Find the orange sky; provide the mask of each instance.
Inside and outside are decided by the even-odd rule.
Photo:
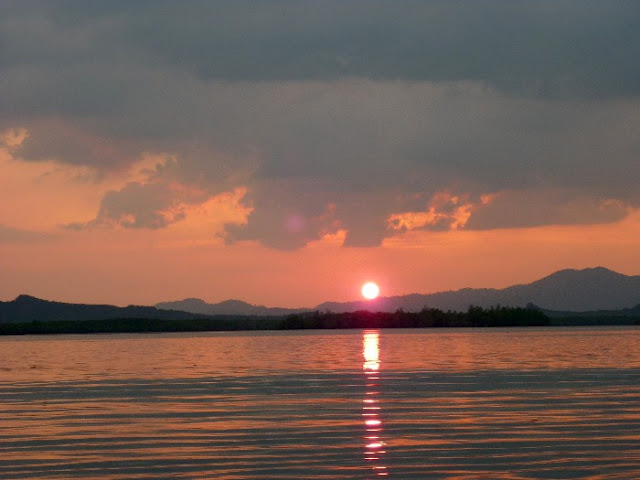
[[[0,222],[31,233],[33,237],[0,243],[1,264],[0,291],[5,301],[25,292],[46,299],[74,302],[126,304],[147,304],[196,296],[212,303],[232,298],[269,306],[310,307],[327,300],[344,301],[358,298],[360,285],[371,278],[380,284],[383,295],[432,292],[467,287],[500,287],[533,281],[560,268],[583,268],[601,265],[626,274],[638,274],[640,267],[637,240],[640,236],[640,211],[631,212],[624,220],[608,224],[537,227],[480,231],[452,230],[438,232],[412,231],[397,234],[376,247],[343,247],[344,232],[340,231],[297,250],[276,250],[248,240],[227,246],[217,235],[226,221],[242,222],[248,213],[237,201],[244,193],[242,189],[222,194],[190,209],[186,218],[163,229],[133,229],[105,226],[79,231],[58,228],[63,222],[91,220],[99,206],[100,191],[126,181],[133,174],[129,171],[102,181],[71,182],[69,178],[78,173],[69,168],[59,169],[53,164],[25,164],[14,161],[5,149],[1,168],[12,171],[12,177],[1,177],[3,200],[0,204]],[[23,199],[18,210],[9,200],[9,196]]]
[[[260,6],[233,2],[202,4],[198,11],[153,1],[136,10],[81,1],[72,6],[0,3],[0,37],[10,47],[0,60],[0,300],[10,300],[23,293],[56,301],[146,305],[196,296],[212,303],[232,298],[269,306],[312,307],[322,302],[356,300],[365,281],[378,281],[382,295],[425,293],[468,287],[500,287],[530,282],[561,269],[603,266],[628,275],[640,275],[640,96],[637,55],[640,33],[627,27],[640,10],[633,2],[612,10],[591,2],[577,10],[553,3],[540,10],[538,2],[517,2],[506,6],[474,1],[465,7],[429,2],[379,2],[363,16],[360,4],[330,0],[293,10],[275,0]]]
[[[212,303],[232,298],[269,306],[312,307],[324,301],[346,301],[358,298],[360,286],[367,280],[378,281],[384,295],[424,293],[468,287],[501,287],[533,281],[558,269],[604,266],[629,275],[639,274],[640,210],[633,211],[621,221],[604,224],[536,227],[472,231],[453,229],[442,231],[405,231],[392,236],[376,247],[343,247],[345,231],[338,231],[297,250],[277,250],[249,240],[227,246],[219,235],[225,222],[244,222],[249,211],[238,202],[246,192],[242,187],[211,198],[196,206],[186,206],[187,216],[163,229],[133,229],[106,225],[79,231],[60,228],[63,223],[89,221],[94,217],[105,191],[134,180],[145,181],[145,168],[150,171],[165,158],[148,154],[130,169],[100,180],[76,178],[92,174],[84,167],[62,167],[54,162],[24,163],[14,159],[6,142],[0,153],[0,167],[11,174],[0,177],[0,223],[30,234],[21,239],[0,243],[1,268],[0,287],[4,301],[23,293],[58,301],[119,304],[150,304],[196,296]]]
[[[640,270],[636,244],[630,239],[640,234],[640,215],[610,227],[557,227],[476,233],[456,232],[420,234],[408,246],[403,238],[388,241],[385,246],[368,248],[348,248],[321,243],[294,251],[274,251],[255,244],[227,246],[215,244],[193,246],[165,245],[153,238],[152,231],[134,231],[65,233],[59,238],[34,243],[2,245],[3,271],[0,287],[6,301],[23,292],[43,298],[74,302],[129,304],[147,304],[189,297],[199,297],[211,302],[237,298],[254,303],[288,307],[313,306],[326,300],[344,301],[358,298],[360,285],[369,278],[379,282],[384,296],[417,292],[424,293],[466,287],[500,287],[533,281],[561,267],[581,268],[604,265],[622,273],[635,274]]]

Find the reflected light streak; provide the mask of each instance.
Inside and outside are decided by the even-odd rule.
[[[371,465],[375,476],[388,476],[387,467],[382,464],[383,456],[386,452],[384,449],[385,444],[380,435],[382,431],[382,421],[380,417],[381,408],[378,404],[378,400],[374,396],[379,394],[377,388],[380,384],[374,382],[379,380],[380,361],[379,356],[379,331],[371,330],[373,331],[365,331],[363,337],[363,354],[365,361],[363,364],[363,372],[365,376],[367,390],[363,402],[362,412],[366,433],[364,437],[365,442],[364,449],[364,459]]]
[[[365,360],[363,367],[365,374],[369,371],[378,371],[380,366],[379,359],[379,333],[376,331],[365,331],[363,343],[363,353]]]

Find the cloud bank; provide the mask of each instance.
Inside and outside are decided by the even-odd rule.
[[[344,232],[346,246],[372,246],[409,230],[518,228],[538,225],[613,222],[640,206],[637,180],[640,176],[640,31],[638,2],[513,1],[277,2],[190,2],[187,6],[172,2],[3,2],[0,8],[0,128],[4,150],[23,165],[46,162],[91,169],[93,182],[102,186],[94,217],[65,222],[67,228],[164,228],[186,220],[193,210],[231,192],[244,192],[236,203],[237,219],[210,236],[222,235],[228,243],[254,241],[279,249],[296,249],[324,236]],[[150,155],[158,158],[136,174],[130,173]],[[118,174],[126,181],[104,187],[104,180]]]

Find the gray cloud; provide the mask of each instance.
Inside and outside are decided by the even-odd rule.
[[[581,191],[559,190],[546,190],[534,191],[511,191],[503,192],[489,204],[478,208],[470,218],[467,227],[471,229],[487,229],[505,227],[527,227],[554,224],[589,224],[613,222],[624,218],[627,214],[627,206],[624,202],[607,199],[585,196]]]
[[[342,227],[348,231],[346,245],[376,245],[389,234],[388,217],[394,213],[427,211],[438,192],[471,197],[475,206],[465,228],[490,228],[618,220],[628,206],[639,206],[640,150],[640,31],[638,2],[594,2],[558,1],[237,2],[192,2],[187,6],[173,2],[2,2],[0,11],[0,128],[26,126],[31,135],[17,153],[26,162],[47,158],[109,170],[126,168],[145,151],[166,152],[180,159],[167,178],[203,193],[195,202],[238,185],[248,186],[247,204],[254,206],[248,225],[228,227],[227,241],[257,240],[276,248],[295,248]],[[119,223],[131,227],[160,228],[181,217],[165,214],[186,199],[161,180],[142,185],[134,183],[104,196],[95,224]],[[423,228],[450,228],[456,218],[442,210],[439,220]],[[486,193],[503,193],[492,203],[481,207],[476,200]],[[546,198],[546,207],[535,213],[531,205]]]
[[[339,226],[331,201],[336,198],[321,183],[307,180],[280,180],[265,180],[253,185],[245,202],[253,208],[253,212],[249,215],[248,226],[228,225],[226,235],[226,242],[231,243],[242,240],[257,240],[268,246],[283,249],[290,249],[302,247],[307,243],[329,233],[335,233]]]
[[[163,212],[175,204],[175,198],[166,186],[157,184],[147,185],[136,183],[130,183],[121,190],[108,192],[103,198],[97,218],[98,223],[114,221],[126,227],[137,228],[161,228],[183,218],[183,212],[178,212],[169,218]]]
[[[116,68],[130,62],[172,69],[185,69],[202,78],[235,81],[329,80],[352,75],[377,80],[401,79],[415,81],[477,81],[512,93],[576,98],[640,93],[640,68],[636,60],[640,55],[640,8],[636,1],[592,2],[569,0],[536,0],[515,2],[508,0],[474,0],[451,2],[445,0],[388,2],[380,0],[342,1],[308,1],[278,0],[270,2],[224,1],[193,1],[187,7],[176,2],[152,1],[126,2],[2,2],[2,42],[5,46],[0,55],[0,62],[5,68],[31,64],[63,67],[107,62]]]

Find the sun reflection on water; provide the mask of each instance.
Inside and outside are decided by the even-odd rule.
[[[375,476],[388,476],[387,468],[383,463],[383,457],[385,453],[385,443],[382,437],[383,426],[380,416],[381,408],[378,401],[379,389],[379,372],[380,368],[379,349],[379,332],[375,330],[366,330],[363,334],[363,354],[365,361],[362,366],[366,382],[366,394],[363,400],[362,414],[366,433],[364,437],[364,460],[371,465]]]

